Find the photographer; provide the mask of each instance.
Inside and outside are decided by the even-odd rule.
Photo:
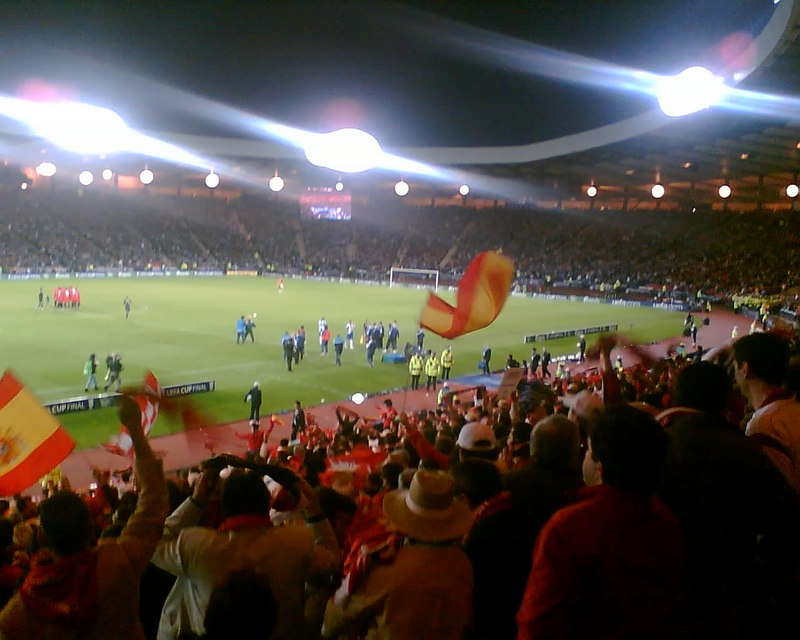
[[[245,566],[267,574],[278,602],[278,618],[275,635],[287,639],[303,637],[304,586],[309,577],[334,573],[339,567],[339,550],[334,532],[321,510],[317,495],[307,483],[287,470],[279,467],[248,462],[235,457],[219,456],[208,461],[192,495],[167,519],[164,534],[153,558],[153,563],[179,577],[164,609],[159,629],[159,637],[176,637],[184,631],[203,632],[203,619],[213,587],[232,569]],[[269,517],[270,496],[263,479],[264,474],[302,496],[308,527],[273,527]],[[223,521],[217,530],[198,526],[205,508],[218,489]],[[249,470],[237,470],[220,483],[219,472],[228,464]]]

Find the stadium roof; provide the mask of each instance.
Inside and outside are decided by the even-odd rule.
[[[600,188],[599,204],[628,195],[629,206],[648,206],[650,185],[659,178],[674,202],[711,202],[724,180],[731,185],[736,203],[747,206],[781,202],[781,191],[800,167],[798,3],[794,0],[691,1],[575,0],[568,2],[507,2],[502,7],[457,2],[423,3],[198,2],[173,8],[145,2],[128,9],[99,9],[101,3],[37,3],[36,15],[2,7],[9,37],[0,73],[6,92],[51,91],[116,108],[129,123],[196,152],[223,176],[263,185],[276,170],[298,186],[334,181],[333,173],[308,166],[300,150],[264,135],[264,120],[317,130],[357,123],[374,132],[392,152],[440,169],[434,176],[406,176],[415,194],[451,195],[462,180],[478,186],[473,195],[544,202],[585,199],[581,191],[592,182]],[[616,72],[630,68],[670,74],[700,60],[720,70],[745,49],[753,55],[736,71],[745,77],[740,87],[772,97],[754,101],[752,112],[712,109],[680,119],[670,119],[654,110],[654,97],[611,87]],[[10,122],[0,122],[2,153],[10,163],[39,157],[45,145],[51,158],[60,153]],[[171,180],[200,181],[203,171],[149,160],[150,167]],[[400,172],[374,172],[349,178],[352,183],[390,188]],[[120,154],[108,159],[134,170],[144,159]],[[96,159],[79,158],[77,164],[98,164]]]

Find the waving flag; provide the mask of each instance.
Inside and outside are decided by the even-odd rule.
[[[420,318],[420,325],[448,340],[485,327],[494,321],[502,309],[510,291],[514,273],[514,265],[510,259],[496,252],[485,252],[478,255],[470,264],[458,284],[457,299],[457,307],[452,306],[433,293],[429,293],[429,298]]]
[[[63,461],[75,447],[75,443],[50,412],[43,408],[36,399],[10,372],[6,371],[0,379],[0,495],[13,495],[29,487]]]
[[[142,391],[131,396],[138,405],[141,411],[142,426],[145,436],[148,436],[152,426],[158,416],[161,390],[158,381],[152,372],[147,370]],[[119,432],[112,437],[109,442],[102,445],[109,451],[122,456],[131,456],[133,443],[129,434],[124,426],[120,425]]]

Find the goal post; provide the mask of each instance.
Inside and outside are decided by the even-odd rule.
[[[394,286],[402,286],[424,288],[429,288],[433,286],[434,291],[438,291],[439,281],[439,270],[433,269],[420,269],[397,267],[391,267],[389,283],[390,288]]]

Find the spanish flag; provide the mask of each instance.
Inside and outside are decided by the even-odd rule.
[[[431,292],[420,319],[420,325],[448,340],[485,327],[492,323],[500,313],[509,294],[514,274],[514,265],[510,259],[496,252],[483,252],[472,261],[458,284],[457,299],[457,306],[453,307]]]
[[[36,399],[10,372],[6,371],[0,379],[0,495],[13,495],[30,487],[64,460],[75,447],[75,443],[50,412],[43,408]]]

